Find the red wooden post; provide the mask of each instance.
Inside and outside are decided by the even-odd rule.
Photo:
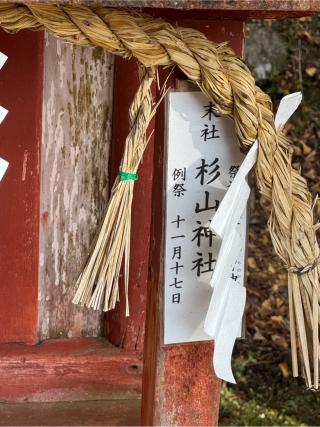
[[[152,138],[144,154],[142,165],[138,171],[139,179],[135,185],[132,212],[132,225],[129,290],[130,317],[125,317],[125,303],[124,286],[120,286],[120,301],[114,310],[106,314],[106,336],[114,345],[121,346],[124,350],[143,352],[146,306],[146,301],[148,274],[152,192],[153,162],[153,147]],[[118,174],[120,164],[124,149],[124,143],[128,133],[128,110],[139,84],[138,71],[138,63],[134,60],[127,61],[117,57],[115,61],[114,80],[114,90],[111,159],[111,183],[113,183]]]
[[[150,260],[150,271],[148,287],[146,331],[144,359],[144,367],[142,401],[142,425],[217,425],[219,408],[220,392],[220,381],[215,377],[212,366],[213,343],[187,344],[168,346],[163,346],[163,274],[164,202],[163,198],[164,150],[164,108],[163,103],[156,115],[153,172],[153,194]],[[244,29],[243,21],[208,21],[182,20],[179,24],[186,27],[190,26],[200,30],[206,34],[208,38],[216,42],[229,41],[231,46],[239,55],[243,55]]]
[[[23,31],[15,35],[10,35],[0,30],[0,50],[10,57],[0,73],[0,104],[9,110],[9,114],[0,127],[0,138],[1,156],[10,162],[9,168],[0,186],[0,326],[0,342],[22,342],[30,344],[35,343],[37,334],[38,296],[39,236],[40,157],[43,71],[43,33]]]

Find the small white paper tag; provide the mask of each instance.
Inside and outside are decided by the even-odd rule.
[[[7,60],[8,59],[7,55],[6,55],[1,52],[0,53],[0,69],[1,69]]]
[[[1,124],[8,113],[8,110],[7,110],[1,106],[0,107],[0,124]]]
[[[1,181],[9,165],[9,163],[5,160],[1,158],[0,159],[0,181]]]
[[[230,278],[227,283],[228,293],[227,297],[220,328],[215,339],[215,344],[213,362],[215,372],[218,377],[224,380],[232,383],[236,383],[232,372],[231,363],[232,355],[234,344],[239,332],[239,319],[242,319],[245,306],[246,296],[246,289],[238,283],[234,283]]]
[[[238,272],[235,271],[237,260],[241,260],[242,265],[245,261],[244,258],[245,254],[243,241],[244,242],[246,238],[246,218],[242,218],[237,227],[229,234],[227,238],[223,239],[219,254],[218,259],[211,281],[211,286],[214,288],[204,325],[204,329],[207,334],[215,339],[221,326],[223,315],[229,291],[229,287],[233,282],[238,283]],[[241,321],[238,329],[240,337],[241,334]]]
[[[275,119],[275,125],[276,129],[285,124],[290,118],[299,106],[302,100],[302,94],[301,92],[297,92],[288,95],[282,98],[279,105]]]
[[[9,111],[4,108],[5,107],[0,106],[0,125],[4,119]],[[0,70],[8,59],[7,55],[6,55],[1,52],[0,53]]]

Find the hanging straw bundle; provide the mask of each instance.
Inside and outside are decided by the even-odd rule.
[[[274,167],[277,172],[274,176],[273,189],[278,195],[277,202],[273,204],[271,215],[268,223],[270,232],[276,252],[286,265],[288,272],[288,284],[291,342],[293,375],[298,377],[298,349],[300,349],[302,372],[308,386],[318,388],[319,378],[318,366],[319,362],[319,338],[318,334],[319,316],[319,249],[315,232],[319,225],[314,225],[312,199],[307,189],[306,181],[291,165],[293,151],[288,140],[280,130],[278,137],[279,150],[274,155]],[[280,156],[281,152],[287,154]]]
[[[27,5],[10,3],[0,5],[0,26],[7,31],[17,31],[21,29],[46,29],[55,35],[75,44],[86,46],[102,46],[112,53],[126,57],[133,56],[145,67],[140,86],[130,109],[130,132],[127,140],[119,177],[114,186],[105,219],[93,245],[90,257],[78,281],[78,288],[74,301],[95,308],[103,306],[104,310],[113,308],[119,296],[118,282],[122,259],[125,254],[125,284],[127,296],[130,241],[130,218],[134,181],[147,142],[145,132],[152,115],[150,86],[155,74],[152,67],[177,65],[202,91],[212,101],[220,112],[233,118],[240,145],[244,149],[248,149],[258,138],[259,150],[256,172],[259,191],[273,203],[268,225],[276,252],[284,262],[288,271],[289,307],[290,319],[293,374],[297,377],[299,365],[308,387],[319,388],[318,366],[319,362],[319,248],[316,235],[317,226],[314,225],[312,200],[305,181],[292,166],[290,143],[281,132],[276,134],[271,102],[268,96],[257,87],[250,72],[242,61],[224,44],[218,45],[210,41],[201,32],[188,28],[174,27],[165,21],[120,10],[112,10],[107,8],[33,3]]]
[[[107,212],[95,241],[92,252],[77,282],[78,289],[73,300],[75,304],[85,305],[96,310],[101,308],[105,311],[112,310],[119,299],[119,290],[118,283],[123,257],[125,261],[125,279],[126,315],[129,315],[128,291],[130,249],[131,217],[131,209],[133,196],[134,182],[138,179],[137,170],[147,144],[146,131],[153,115],[151,85],[155,77],[155,71],[153,67],[148,69],[141,67],[141,83],[132,103],[129,112],[130,131],[125,143],[125,149],[120,168],[119,176],[115,182],[112,190]]]

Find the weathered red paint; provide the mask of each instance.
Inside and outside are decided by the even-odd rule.
[[[0,185],[0,336],[0,342],[22,342],[30,344],[36,342],[37,318],[38,276],[39,204],[40,184],[39,176],[40,155],[43,70],[43,32],[23,31],[15,35],[10,35],[0,30],[0,50],[10,57],[0,73],[0,104],[9,110],[9,114],[0,126],[0,156],[9,161],[10,165],[6,174]]]
[[[217,425],[219,412],[220,392],[220,383],[215,376],[212,367],[213,344],[202,343],[197,345],[191,344],[187,345],[173,346],[162,353],[164,357],[163,364],[164,370],[162,376],[165,380],[163,390],[159,393],[154,415],[156,420],[155,424],[168,425],[199,426],[197,425]]]
[[[224,18],[231,19],[239,19],[288,18],[296,18],[306,16],[320,12],[320,0],[178,0],[95,0],[93,4],[109,7],[136,8],[138,9],[147,8],[159,9],[161,16],[165,16],[167,10],[171,14],[174,9],[179,10],[180,18],[185,18],[202,19],[204,16],[203,11],[206,10],[205,18],[210,19],[220,19]],[[17,2],[29,3],[36,2],[67,4],[76,4],[91,5],[93,0],[18,0]]]
[[[141,392],[141,358],[134,352],[125,352],[116,348],[103,339],[84,339],[80,340],[50,340],[40,345],[32,346],[13,344],[0,344],[0,401],[35,401],[94,400],[124,398],[138,398]]]
[[[148,288],[145,347],[144,356],[144,365],[142,407],[142,425],[217,425],[218,417],[220,386],[220,381],[215,377],[212,366],[212,359],[213,347],[212,343],[188,344],[169,346],[163,346],[163,244],[164,218],[161,214],[164,210],[163,200],[164,118],[164,109],[163,104],[159,109],[156,116],[155,139],[152,218],[150,258],[150,272]],[[181,26],[191,26],[204,32],[212,40],[219,42],[229,40],[232,47],[239,55],[243,55],[244,29],[243,21],[187,21],[183,20],[178,22]],[[161,73],[162,81],[166,77]]]
[[[138,171],[139,179],[135,185],[132,212],[132,223],[129,292],[130,317],[125,317],[125,299],[123,282],[120,283],[120,301],[115,309],[106,315],[106,335],[111,342],[129,351],[137,350],[141,353],[143,349],[143,345],[145,322],[146,302],[149,255],[149,248],[151,216],[152,182],[153,170],[152,166],[153,152],[153,144],[151,140],[144,154],[142,165]],[[124,148],[124,143],[128,133],[128,110],[139,84],[138,71],[138,66],[135,60],[126,61],[116,57],[114,75],[114,92],[111,159],[111,183],[117,177]]]
[[[120,400],[80,401],[29,403],[31,402],[7,403],[0,403],[0,425],[5,426],[105,426],[140,426],[140,399],[122,399]]]
[[[285,7],[281,9],[271,8],[267,7],[267,3],[263,3],[266,7],[263,8],[262,6],[254,8],[254,3],[252,2],[253,7],[249,8],[247,2],[242,8],[240,3],[236,3],[234,9],[231,6],[219,9],[218,7],[211,8],[199,7],[201,6],[191,7],[193,1],[184,0],[188,2],[188,8],[183,9],[179,7],[179,11],[174,11],[179,14],[180,19],[184,19],[203,20],[201,19],[212,20],[224,19],[233,20],[264,19],[291,18],[299,18],[314,15],[320,11],[320,2],[311,7],[290,8],[287,3]],[[167,5],[163,8],[152,8],[152,5],[145,3],[144,10],[151,15],[170,20],[174,9]],[[268,2],[271,0],[266,0],[264,1]],[[297,0],[303,2],[304,0]]]

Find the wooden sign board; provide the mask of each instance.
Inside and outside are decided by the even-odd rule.
[[[168,94],[166,117],[167,129],[166,214],[165,253],[164,332],[164,344],[169,344],[213,340],[204,331],[204,322],[212,294],[211,278],[216,264],[222,240],[210,228],[210,223],[244,158],[240,151],[235,132],[235,127],[232,120],[217,113],[212,103],[199,91],[172,92]],[[232,278],[240,284],[244,285],[245,275],[246,212],[241,218],[238,228],[241,238],[241,252],[232,271]]]

